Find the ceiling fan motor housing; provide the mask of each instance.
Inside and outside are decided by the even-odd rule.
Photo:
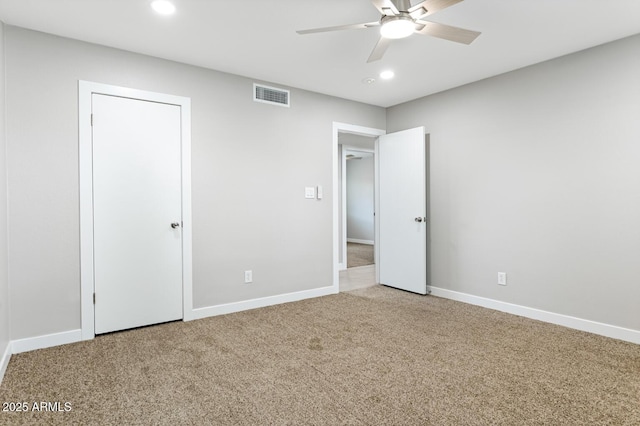
[[[383,25],[385,25],[384,24],[392,21],[405,20],[412,22],[414,22],[414,19],[406,12],[401,12],[397,15],[391,16],[385,15],[381,17],[380,24]]]

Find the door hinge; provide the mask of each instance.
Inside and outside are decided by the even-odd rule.
[[[92,127],[93,125],[93,114],[90,115],[90,121]]]
[[[95,306],[96,299],[96,295],[94,291],[93,296],[93,303]]]

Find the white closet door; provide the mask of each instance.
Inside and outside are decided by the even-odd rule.
[[[181,164],[181,123],[179,106],[106,95],[92,94],[93,189],[95,278],[95,330],[97,334],[179,319],[183,318],[182,305]]]

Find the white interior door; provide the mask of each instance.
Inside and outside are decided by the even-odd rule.
[[[179,319],[183,318],[182,305],[181,162],[181,122],[179,106],[114,96],[92,94],[93,200],[94,223],[95,327],[96,334]]]
[[[380,136],[378,140],[378,166],[379,186],[377,218],[379,228],[378,253],[379,283],[385,285],[421,294],[426,294],[427,266],[426,181],[426,153],[424,128],[421,127]]]

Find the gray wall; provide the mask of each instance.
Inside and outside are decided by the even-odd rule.
[[[8,268],[7,235],[7,190],[6,171],[7,173],[6,158],[5,119],[5,87],[4,83],[5,79],[4,54],[4,24],[0,23],[0,358],[7,348],[10,338],[9,319]]]
[[[332,121],[337,121],[372,127],[385,128],[385,109],[292,89],[290,109],[252,102],[252,80],[236,76],[7,26],[6,30],[7,126],[9,196],[9,233],[12,339],[18,339],[80,328],[77,80],[85,80],[190,97],[192,101],[194,307],[204,307],[332,285]],[[304,199],[304,186],[324,185],[325,192],[323,201]],[[243,270],[252,269],[254,284],[243,285]]]
[[[432,285],[438,287],[605,323],[640,330],[640,145],[640,35],[629,38],[390,108],[387,114],[387,131],[395,131],[423,125],[430,134],[431,235]],[[508,287],[496,286],[498,270],[508,272]]]
[[[357,160],[347,160],[346,165],[347,172],[346,176],[347,220],[347,239],[354,239],[372,241],[374,240],[374,167],[373,155],[369,153],[354,151],[346,151],[363,159]]]

